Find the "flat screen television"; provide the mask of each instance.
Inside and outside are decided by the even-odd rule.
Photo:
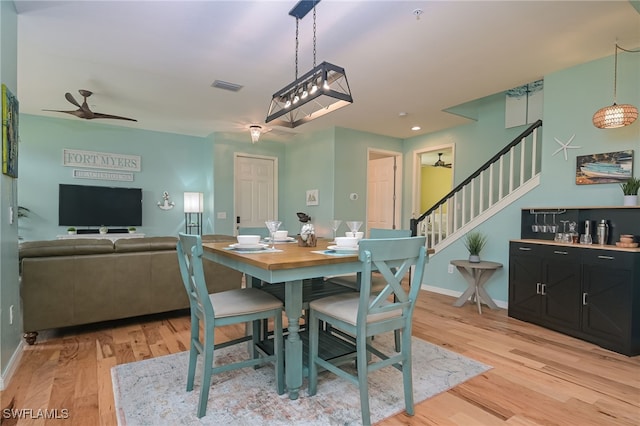
[[[59,184],[59,226],[142,226],[142,189],[138,188],[107,187],[64,184]]]

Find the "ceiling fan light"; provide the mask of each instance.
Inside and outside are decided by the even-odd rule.
[[[617,105],[615,102],[614,104],[600,109],[594,114],[592,120],[595,127],[605,129],[617,128],[627,126],[633,123],[638,117],[638,110],[634,105],[627,104]]]

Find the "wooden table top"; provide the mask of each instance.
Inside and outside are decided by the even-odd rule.
[[[228,249],[230,242],[208,243],[203,243],[203,250],[233,259],[267,270],[276,270],[300,268],[304,267],[354,262],[359,260],[357,253],[350,255],[331,255],[312,252],[327,250],[327,246],[330,245],[328,240],[324,239],[317,239],[317,247],[301,247],[294,243],[284,243],[276,244],[275,248],[282,251],[248,252],[242,252]]]

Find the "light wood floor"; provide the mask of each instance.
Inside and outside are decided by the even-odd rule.
[[[414,316],[414,335],[492,366],[491,370],[433,398],[416,405],[416,414],[412,417],[402,414],[382,421],[382,425],[585,425],[640,425],[640,356],[630,358],[542,328],[509,318],[504,310],[491,311],[487,307],[479,316],[474,305],[468,304],[460,308],[452,307],[453,298],[423,291]],[[31,422],[17,421],[18,425],[33,424],[116,425],[110,371],[111,366],[187,350],[190,322],[187,315],[166,316],[116,322],[103,325],[42,333],[36,345],[26,347],[19,366],[1,400],[4,409],[14,397],[14,409],[68,409],[69,419]],[[16,425],[16,420],[2,419],[3,426]],[[230,336],[243,331],[238,328],[224,330]],[[414,374],[420,374],[420,365],[414,365]]]

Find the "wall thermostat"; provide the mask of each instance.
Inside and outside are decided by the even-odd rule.
[[[356,193],[351,193],[349,196],[350,200],[354,201],[358,199],[358,194]]]

